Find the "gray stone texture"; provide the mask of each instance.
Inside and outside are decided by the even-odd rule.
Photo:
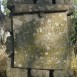
[[[15,46],[15,66],[18,67],[23,67],[34,68],[51,69],[64,69],[68,67],[69,65],[68,54],[69,56],[69,45],[68,32],[67,19],[67,15],[64,11],[63,13],[48,14],[44,14],[44,17],[40,18],[38,14],[28,15],[18,16],[14,16],[13,21],[14,21],[13,25],[14,23],[14,37],[15,39],[14,38]]]

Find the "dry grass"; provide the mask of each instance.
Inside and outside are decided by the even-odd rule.
[[[6,61],[7,57],[7,54],[5,52],[5,48],[3,47],[1,48],[0,46],[0,72],[2,72],[6,70],[7,65]]]
[[[71,64],[71,68],[74,72],[75,77],[77,77],[77,55],[73,54]]]

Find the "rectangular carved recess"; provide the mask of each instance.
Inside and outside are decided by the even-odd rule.
[[[68,44],[67,44],[69,40],[68,39],[68,34],[67,36],[68,32],[67,21],[67,16],[65,12],[63,13],[49,13],[44,15],[44,17],[40,19],[38,15],[39,14],[27,14],[15,16],[13,16],[13,19],[14,39],[15,37],[14,42],[15,45],[14,50],[15,50],[14,55],[14,67],[29,68],[46,69],[64,69],[66,66],[67,61],[66,63],[66,61],[67,57],[65,57],[65,53],[68,52],[67,54],[67,56],[69,52],[67,48],[68,48]]]
[[[41,1],[44,5],[45,2],[46,4],[46,0],[8,0],[8,3],[12,3],[21,4],[37,4],[37,2],[41,3]],[[54,3],[55,5],[55,0],[53,0],[53,5]],[[50,1],[47,0],[47,1],[48,2]],[[52,0],[51,0],[51,1],[52,1]]]
[[[27,4],[31,3],[29,4],[33,3],[32,4],[34,3],[35,4],[38,3],[36,2],[40,0],[33,0],[29,1],[28,0],[24,1],[26,0],[19,1],[21,0],[18,0],[14,2],[20,3],[18,2],[23,3],[25,2]],[[56,0],[52,0],[52,4],[56,4]],[[44,4],[46,1],[44,0],[44,3],[43,1],[43,0],[41,0]]]
[[[52,4],[56,4],[56,0],[52,0]]]
[[[56,0],[52,0],[52,4],[56,4]],[[33,0],[34,4],[36,4],[37,0]]]

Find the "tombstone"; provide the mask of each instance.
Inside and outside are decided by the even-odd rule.
[[[12,47],[13,45],[11,56],[11,60],[10,58],[11,64],[9,63],[7,63],[11,66],[8,66],[7,75],[9,77],[63,77],[69,77],[68,70],[70,68],[70,64],[71,54],[69,48],[70,45],[69,40],[69,31],[67,23],[68,16],[70,16],[73,12],[73,6],[68,4],[69,5],[67,5],[62,2],[60,4],[56,2],[61,1],[59,0],[55,0],[55,2],[52,0],[51,3],[51,5],[45,2],[49,0],[37,0],[35,4],[31,2],[32,3],[25,3],[28,1],[26,0],[24,4],[21,0],[12,0],[13,4],[11,6],[11,2],[8,1],[8,7],[11,11],[11,20],[12,38]],[[14,3],[17,1],[19,3]],[[62,75],[60,73],[61,71]],[[55,73],[56,70],[56,75]]]

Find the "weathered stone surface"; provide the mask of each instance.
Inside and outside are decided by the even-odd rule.
[[[64,0],[65,5],[66,4],[70,4],[73,5],[74,4],[74,0]]]
[[[56,4],[64,4],[64,0],[56,0]]]
[[[10,67],[9,72],[7,69],[7,77],[28,77],[27,74],[27,70],[25,69],[11,68]]]
[[[30,71],[32,72],[31,73],[32,77],[49,77],[49,70],[38,70],[34,69]]]
[[[8,0],[7,3],[8,1],[8,5],[13,5],[14,3],[18,3],[16,4],[20,3],[31,4],[35,3],[34,2],[34,0]]]
[[[52,0],[13,0],[8,0],[8,3],[9,5],[13,3],[13,4],[15,3],[19,3],[23,4],[21,3],[30,4],[34,4],[35,1],[36,1],[36,4],[39,4],[37,3],[42,4],[52,4]],[[58,3],[62,4],[66,4],[64,3],[69,4],[73,4],[74,1],[72,0],[58,0],[54,1],[57,3],[54,4],[60,4]]]
[[[69,4],[73,5],[74,4],[74,0],[56,0],[56,4]]]
[[[7,77],[28,77],[27,74],[27,69],[23,69],[15,68],[11,68],[11,59],[9,57],[7,60],[7,66],[8,64],[6,72],[7,73]]]
[[[73,71],[71,70],[55,70],[54,75],[54,77],[74,77]]]
[[[58,13],[52,14],[54,13],[48,14],[50,13],[46,14],[45,14],[43,18],[40,18],[38,14],[32,14],[34,15],[29,14],[18,16],[14,16],[13,18],[14,24],[13,22],[14,26],[14,34],[15,38],[14,36],[15,44],[15,58],[14,63],[15,67],[22,67],[33,68],[50,69],[64,69],[68,67],[69,67],[69,57],[68,59],[69,51],[69,45],[68,32],[67,19],[67,15],[64,11],[63,13]]]
[[[72,13],[74,9],[74,7],[70,5],[64,5],[64,4],[62,5],[61,4],[58,4],[58,5],[56,4],[56,5],[46,5],[46,4],[42,4],[42,5],[38,4],[37,5],[36,4],[14,4],[14,8],[13,8],[14,10],[13,11],[14,14],[20,14],[20,13],[34,13],[34,12],[63,12],[63,11],[68,11],[69,14],[71,12]],[[24,7],[26,7],[24,8]],[[26,9],[25,9],[26,8]],[[11,9],[10,9],[11,10]]]

